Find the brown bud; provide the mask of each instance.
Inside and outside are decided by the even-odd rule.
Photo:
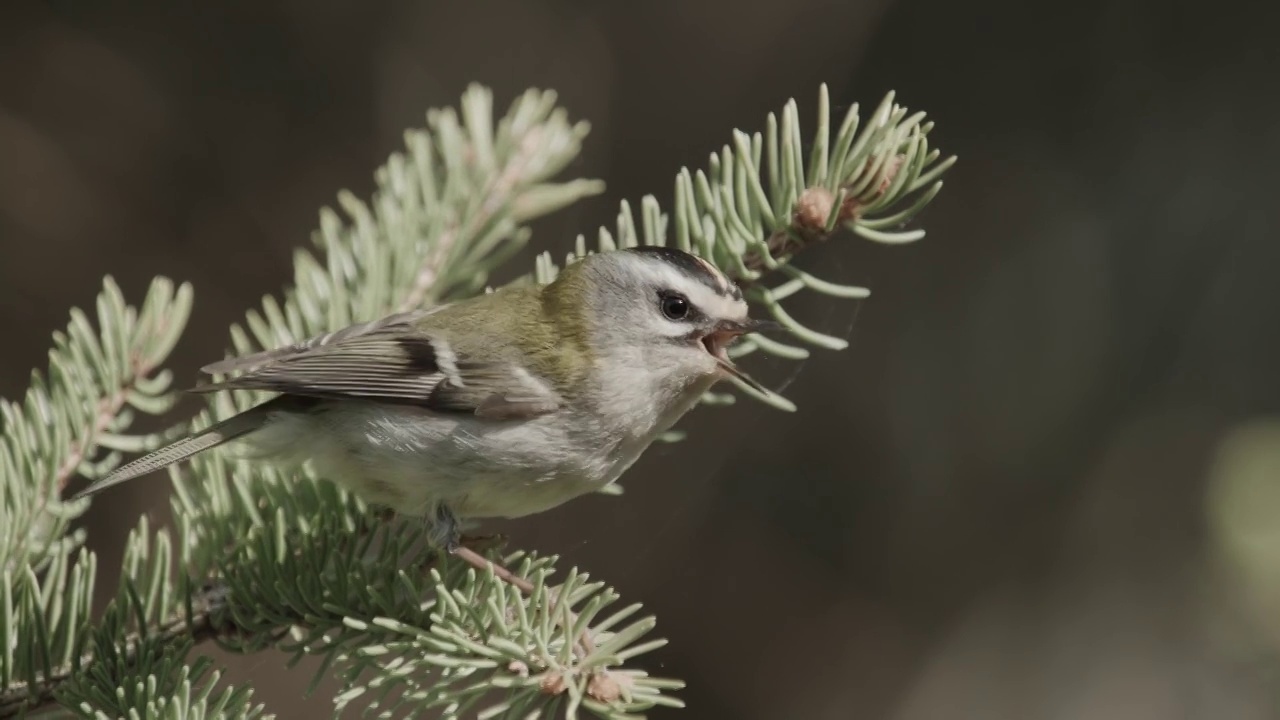
[[[567,681],[562,670],[549,670],[542,678],[539,686],[542,693],[549,695],[557,695],[563,693],[567,686]]]
[[[619,699],[622,695],[623,686],[620,680],[606,670],[593,675],[589,681],[586,689],[588,696],[605,703],[611,703]]]
[[[865,203],[853,196],[847,197],[842,204],[839,214],[839,222],[846,222],[857,220],[860,216],[864,206],[880,198],[885,194],[905,163],[905,155],[896,155],[886,161],[880,172],[880,180],[875,186],[874,195]],[[870,167],[872,161],[868,159],[866,167]]]
[[[881,196],[886,192],[905,162],[905,155],[896,155],[887,161],[882,172],[882,180],[877,191],[877,197]]]
[[[793,207],[793,224],[804,232],[813,233],[825,232],[827,220],[831,213],[834,201],[834,195],[824,187],[812,187],[805,189],[797,199]]]

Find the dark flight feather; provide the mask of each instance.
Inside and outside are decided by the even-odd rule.
[[[118,468],[73,496],[72,500],[95,494],[110,487],[164,468],[257,430],[263,426],[273,411],[304,411],[310,403],[303,399],[278,397],[213,425],[206,429],[161,448]]]
[[[243,374],[223,381],[197,386],[192,392],[206,393],[221,390],[249,389],[270,391],[296,396],[336,400],[360,399],[414,405],[442,412],[465,412],[492,419],[523,419],[551,412],[559,407],[561,399],[541,383],[509,362],[489,362],[472,357],[460,357],[447,341],[415,325],[431,311],[398,314],[378,321],[356,325],[291,346],[208,365],[204,371],[219,374],[240,368],[250,368]]]

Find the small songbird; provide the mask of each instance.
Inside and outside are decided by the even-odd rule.
[[[551,284],[510,286],[450,304],[392,315],[278,349],[214,363],[201,369],[213,375],[241,374],[195,388],[195,393],[249,388],[280,393],[277,397],[121,467],[79,493],[87,495],[168,466],[233,440],[242,445],[249,457],[291,466],[310,461],[319,476],[343,485],[370,503],[426,519],[432,544],[455,551],[460,536],[459,520],[522,516],[543,511],[614,482],[654,440],[685,414],[712,385],[731,376],[762,389],[729,360],[725,347],[743,334],[775,327],[773,322],[750,319],[741,290],[706,260],[670,247],[644,246],[590,255],[567,266]]]

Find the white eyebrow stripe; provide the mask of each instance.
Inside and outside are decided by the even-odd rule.
[[[727,279],[722,272],[708,261],[700,256],[694,255],[693,257],[695,261],[709,272],[717,281],[721,290],[727,292],[728,288],[727,283]]]
[[[708,315],[718,319],[742,320],[747,316],[748,309],[745,301],[735,299],[713,291],[700,283],[690,283],[686,282],[681,286],[677,286],[684,290],[691,303]]]
[[[741,294],[735,284],[730,280],[726,274],[706,259],[700,256],[692,255],[693,259],[708,272],[711,276],[715,278],[719,289],[723,295],[733,297]]]
[[[684,294],[692,304],[704,313],[714,318],[720,319],[741,320],[747,318],[748,310],[747,302],[717,292],[703,283],[664,263],[645,261],[642,266],[642,271],[646,273],[655,285],[671,288]]]

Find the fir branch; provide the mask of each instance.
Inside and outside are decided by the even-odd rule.
[[[322,656],[321,676],[335,670],[346,682],[336,706],[417,714],[435,708],[454,718],[481,708],[483,717],[519,717],[556,708],[614,718],[679,701],[665,694],[680,682],[654,679],[623,666],[666,641],[639,641],[655,624],[648,616],[619,629],[638,604],[598,619],[617,596],[572,568],[558,587],[549,586],[555,560],[516,554],[507,559],[536,588],[530,597],[451,560],[428,571],[417,527],[402,532],[374,519],[359,499],[308,472],[292,475],[207,452],[173,473],[176,559],[165,532],[150,534],[144,521],[131,538],[122,574],[125,581],[89,653],[78,653],[87,606],[69,613],[51,601],[70,564],[53,562],[55,585],[40,585],[31,573],[20,587],[23,613],[54,636],[30,646],[45,655],[0,682],[15,704],[48,697],[61,682],[61,697],[86,713],[137,712],[148,718],[189,706],[177,701],[208,666],[185,664],[186,650],[204,640],[246,653],[274,646],[294,657]],[[237,354],[296,342],[399,309],[450,301],[483,290],[491,271],[521,248],[529,236],[522,223],[601,190],[596,180],[551,181],[575,156],[587,126],[569,123],[549,92],[528,91],[495,126],[489,92],[473,85],[463,97],[460,115],[451,110],[428,112],[428,129],[406,132],[406,147],[376,173],[377,189],[368,205],[345,192],[338,199],[349,220],[323,209],[314,253],[297,253],[293,286],[232,328],[231,345]],[[867,239],[908,243],[924,233],[898,230],[932,199],[950,162],[926,146],[930,125],[886,99],[859,133],[856,105],[832,136],[826,87],[820,93],[818,132],[805,167],[794,101],[760,133],[740,133],[697,174],[683,169],[676,181],[673,235],[668,237],[669,218],[651,195],[642,199],[639,229],[628,204],[622,203],[615,234],[600,230],[598,249],[670,242],[711,260],[743,285],[753,299],[789,329],[798,345],[751,336],[734,351],[738,356],[758,350],[791,359],[806,356],[805,344],[838,349],[843,341],[806,328],[783,311],[781,301],[802,289],[845,298],[865,297],[867,290],[819,279],[790,265],[795,256],[844,227]],[[219,393],[186,429],[196,430],[260,402],[262,393]],[[84,417],[100,446],[122,445],[111,422],[99,429],[98,418],[116,406],[114,394],[103,394]],[[188,611],[169,577],[174,560],[191,583],[216,581],[224,592],[194,594]],[[547,283],[558,270],[546,254],[538,257],[532,280]],[[236,713],[254,712],[241,690],[222,693]],[[598,644],[582,655],[572,649],[587,626]],[[93,555],[83,553],[75,571],[92,585]],[[589,252],[581,236],[568,262]],[[777,407],[792,408],[783,397],[764,396]],[[0,612],[14,613],[8,597]]]
[[[641,607],[638,603],[604,616],[605,609],[620,599],[616,592],[574,570],[554,589],[545,584],[552,567],[548,561],[515,553],[502,564],[519,567],[521,576],[533,578],[533,591],[529,597],[491,573],[480,575],[469,569],[464,582],[451,581],[432,570],[435,592],[430,625],[426,630],[392,617],[377,617],[372,622],[388,636],[380,643],[360,647],[349,660],[348,683],[338,698],[339,710],[367,693],[376,696],[365,705],[371,711],[389,712],[404,709],[415,715],[423,710],[441,708],[445,718],[460,718],[473,709],[482,717],[524,717],[548,706],[564,704],[566,718],[576,718],[580,707],[608,720],[624,720],[655,706],[684,707],[680,701],[662,693],[683,687],[680,681],[652,678],[642,671],[618,668],[624,661],[667,644],[661,639],[637,644],[657,623],[651,616],[623,625]],[[585,629],[600,643],[585,655],[576,652],[576,640]],[[496,691],[504,697],[481,709],[477,707]],[[359,680],[366,670],[372,677]]]
[[[107,720],[136,713],[149,719],[202,717],[250,719],[262,716],[262,707],[250,705],[251,690],[226,687],[216,692],[219,673],[207,677],[213,663],[203,656],[188,666],[184,660],[194,645],[232,631],[222,619],[225,613],[226,593],[209,587],[190,599],[184,616],[175,616],[154,626],[131,614],[143,604],[133,583],[125,583],[127,601],[114,604],[97,626],[92,640],[93,650],[78,662],[55,693],[62,706],[75,709],[87,720]]]
[[[14,619],[14,624],[0,621],[0,645],[12,650],[0,665],[0,719],[48,706],[63,692],[62,688],[88,666],[91,673],[101,670],[101,653],[111,638],[110,653],[115,670],[134,667],[140,648],[161,648],[189,640],[199,642],[231,629],[218,620],[225,604],[225,592],[208,589],[196,594],[175,592],[172,586],[173,564],[170,540],[166,531],[151,532],[145,514],[127,539],[117,596],[91,633],[88,624],[96,569],[96,555],[81,548],[74,563],[65,555],[56,556],[42,579],[30,570],[12,582],[6,578],[0,611],[0,620]],[[170,674],[177,673],[183,652],[166,669]],[[129,621],[119,629],[111,625],[119,617]],[[85,651],[85,642],[95,643],[96,650]],[[111,687],[128,682],[122,675]]]
[[[936,195],[943,185],[939,179],[957,160],[929,149],[927,137],[933,126],[923,121],[924,113],[909,114],[889,92],[861,129],[858,105],[850,107],[833,138],[828,90],[824,84],[819,93],[817,128],[806,170],[795,101],[786,103],[780,121],[770,113],[764,133],[734,132],[733,142],[710,156],[709,168],[692,173],[682,168],[675,182],[674,233],[667,233],[671,220],[652,195],[642,198],[639,228],[630,205],[623,200],[614,231],[601,227],[596,245],[600,252],[633,245],[672,245],[710,260],[746,290],[746,295],[786,328],[798,345],[749,334],[730,351],[735,359],[757,351],[788,359],[808,358],[807,345],[836,350],[847,348],[847,341],[810,329],[784,311],[782,301],[800,291],[808,290],[836,298],[866,298],[869,289],[823,280],[790,264],[797,254],[845,228],[866,239],[888,243],[910,243],[923,237],[924,230],[902,230]],[[762,394],[735,380],[738,390],[782,410],[795,411],[794,403],[776,393]],[[551,282],[559,271],[548,252],[537,259],[534,277],[539,282]],[[578,236],[576,250],[565,258],[570,263],[590,252],[584,237]],[[731,403],[734,396],[709,392],[704,401],[715,404]],[[771,287],[764,281],[775,273],[789,279]]]
[[[229,632],[229,628],[214,621],[225,610],[226,593],[214,588],[208,588],[191,597],[189,614],[171,617],[153,626],[126,632],[121,629],[117,639],[112,630],[114,620],[111,613],[98,625],[97,638],[100,642],[109,637],[113,642],[101,644],[97,653],[88,652],[78,656],[74,661],[30,682],[15,682],[0,691],[0,718],[6,718],[51,705],[60,695],[63,706],[77,707],[82,688],[67,688],[66,684],[102,656],[102,650],[108,649],[117,668],[136,665],[140,652],[153,647],[181,646],[185,643],[196,644],[214,639],[222,632]],[[118,604],[113,612],[120,613]]]
[[[442,268],[459,241],[471,240],[501,212],[511,212],[513,220],[522,221],[547,213],[562,205],[603,190],[603,185],[597,181],[576,181],[558,186],[548,185],[536,188],[526,179],[532,175],[539,152],[543,149],[542,140],[547,130],[541,125],[520,126],[524,133],[510,140],[518,148],[507,161],[504,167],[480,189],[477,196],[484,200],[464,222],[455,222],[435,240],[433,249],[426,255],[413,282],[397,310],[403,312],[425,305],[431,293],[440,293],[437,283]],[[586,124],[580,124],[575,130],[585,134]],[[487,108],[478,108],[472,114],[487,112]],[[464,109],[469,107],[464,97]]]
[[[140,310],[127,305],[117,285],[108,277],[97,300],[97,330],[81,310],[73,309],[67,331],[55,333],[47,375],[35,372],[23,403],[0,402],[3,427],[0,450],[0,694],[0,708],[7,710],[24,706],[28,699],[46,698],[76,656],[90,611],[96,568],[96,556],[79,548],[84,533],[67,533],[70,522],[84,512],[87,502],[63,503],[61,494],[72,474],[96,477],[114,467],[120,453],[155,446],[156,436],[127,434],[135,411],[158,415],[172,406],[169,372],[155,372],[176,343],[190,311],[191,289],[161,278],[154,280]],[[104,459],[95,459],[103,449],[109,451]]]
[[[69,522],[83,512],[88,503],[62,503],[61,494],[71,477],[77,473],[92,479],[113,468],[121,451],[135,451],[156,446],[158,436],[125,434],[132,421],[131,409],[158,415],[171,408],[170,373],[155,373],[178,340],[191,310],[191,287],[185,284],[177,289],[164,277],[154,280],[140,311],[126,305],[119,287],[108,277],[97,300],[98,331],[79,308],[73,309],[67,331],[55,333],[47,377],[33,371],[31,386],[22,405],[0,400],[3,434],[0,444],[0,487],[5,488],[0,504],[0,566],[11,573],[26,565],[40,569],[53,553],[71,551],[80,539],[63,537]],[[103,447],[111,452],[102,461],[91,462]]]
[[[286,479],[268,469],[243,467],[213,453],[195,459],[192,474],[206,482],[178,486],[176,513],[190,519],[197,533],[210,533],[193,544],[205,567],[212,558],[198,548],[221,548],[238,542],[254,558],[276,558],[276,565],[246,562],[240,570],[256,569],[251,581],[237,582],[238,594],[254,612],[240,614],[236,624],[255,629],[242,651],[278,644],[297,653],[321,653],[327,661],[376,672],[374,679],[363,683],[350,677],[339,706],[360,702],[368,709],[386,708],[393,685],[402,691],[397,708],[443,707],[454,714],[506,681],[499,673],[452,690],[434,673],[429,682],[419,674],[432,664],[413,661],[410,649],[379,666],[353,648],[385,646],[386,623],[374,623],[374,617],[396,618],[398,628],[434,632],[442,616],[423,617],[415,601],[434,594],[402,573],[376,580],[365,575],[367,567],[346,565],[346,553],[299,544],[301,532],[330,538],[362,522],[363,506],[330,483],[311,479],[283,490]],[[824,87],[812,175],[804,181],[794,102],[784,110],[781,131],[771,117],[768,136],[738,134],[738,144],[750,152],[736,154],[728,148],[713,158],[710,173],[683,171],[677,181],[675,244],[711,259],[740,281],[801,339],[828,346],[836,344],[785,316],[779,302],[802,287],[834,296],[860,297],[866,292],[822,281],[789,266],[795,254],[832,235],[841,223],[857,232],[872,223],[904,224],[938,192],[937,176],[952,162],[928,151],[924,138],[930,129],[887,98],[858,136],[856,107],[849,113],[834,142],[830,142]],[[421,245],[405,246],[393,233],[399,213],[392,202],[416,198],[416,190],[389,197],[383,189],[373,202],[383,215],[375,220],[347,201],[355,226],[347,232],[334,222],[323,224],[327,261],[308,263],[312,277],[296,286],[336,288],[309,298],[289,298],[283,312],[267,306],[269,321],[249,321],[260,346],[301,339],[385,312],[402,282],[375,283],[381,255],[390,254],[430,271],[417,273],[407,297],[415,300],[424,277],[437,283],[469,273],[473,265],[459,250],[452,228],[475,228],[465,222],[454,223]],[[601,251],[638,244],[667,244],[667,219],[651,196],[642,200],[643,236],[623,202],[616,242],[606,229],[599,234]],[[613,704],[590,698],[587,687],[598,691],[622,671],[602,665],[575,676],[576,696],[588,710],[605,716],[625,711],[623,699],[606,692]],[[435,590],[436,603],[451,593],[470,598],[471,613],[487,619],[489,606],[473,602],[485,593],[475,575],[447,578]],[[335,607],[333,587],[365,587],[377,607]],[[244,393],[215,397],[213,417],[226,417],[262,399]],[[375,293],[388,288],[374,307],[348,315],[343,294],[357,287]],[[384,173],[404,177],[401,187],[431,187],[429,165],[418,161],[418,173],[403,175],[394,158]],[[296,563],[311,568],[317,587],[285,594],[275,590],[300,577],[288,567]],[[461,646],[435,650],[439,667],[468,662]],[[313,610],[283,638],[279,620],[305,611],[324,597],[323,613]],[[506,627],[498,636],[534,655],[540,644]],[[317,323],[300,332],[289,308],[313,308]],[[572,647],[573,628],[551,623],[546,626],[560,647]],[[754,338],[748,347],[786,356],[791,346]],[[555,277],[555,268],[544,253],[532,279],[547,283]],[[765,273],[784,272],[792,281],[770,289],[762,286]],[[656,680],[647,703],[676,702],[660,693],[663,683]],[[537,598],[523,598],[518,605],[530,614],[540,611]],[[811,207],[824,191],[832,194],[832,208]],[[348,232],[357,238],[379,236],[382,242],[356,246]],[[653,647],[617,648],[628,659]],[[488,708],[506,717],[522,704]],[[469,208],[501,205],[501,201],[471,200]],[[235,342],[239,353],[256,349],[243,337]],[[894,207],[914,192],[918,195],[905,211]],[[767,142],[773,159],[762,165],[759,154]],[[425,294],[429,301],[450,298],[450,291]],[[581,237],[572,260],[588,252]],[[504,183],[472,183],[491,192]],[[829,214],[818,229],[813,220],[819,211]],[[340,322],[332,323],[334,302],[340,304]],[[892,237],[910,240],[921,235],[913,231]],[[763,181],[759,167],[767,168],[771,180]],[[271,517],[261,515],[258,508],[273,508]],[[495,626],[477,619],[479,629]],[[523,666],[538,667],[531,656]]]

